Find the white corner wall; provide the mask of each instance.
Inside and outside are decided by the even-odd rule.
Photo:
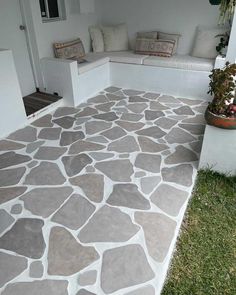
[[[100,0],[102,18],[103,24],[127,23],[130,37],[131,39],[131,43],[133,43],[137,31],[154,30],[159,30],[164,32],[179,33],[183,36],[180,41],[178,53],[183,54],[188,54],[192,49],[196,28],[199,24],[207,26],[216,26],[218,22],[219,10],[219,6],[214,6],[210,5],[209,0]]]
[[[79,0],[65,0],[66,8],[66,20],[53,22],[43,23],[41,17],[40,11],[39,0],[31,0],[30,3],[31,5],[32,15],[38,48],[39,56],[40,58],[47,57],[53,57],[54,55],[52,47],[52,43],[59,41],[65,41],[80,37],[84,44],[86,52],[90,51],[90,38],[88,30],[88,27],[93,24],[97,24],[100,20],[100,13],[99,0],[95,0],[95,13],[87,14],[81,14],[80,9]]]
[[[13,58],[12,51],[8,50],[0,50],[0,138],[6,136],[17,129],[18,129],[27,123],[27,119],[22,98],[22,96],[18,79]]]
[[[230,130],[222,129],[212,126],[207,125],[206,127],[203,144],[200,160],[199,167],[200,169],[204,169],[209,168],[215,171],[229,175],[236,176],[236,159],[235,155],[236,147],[236,130]]]
[[[236,12],[235,12],[233,20],[232,25],[231,33],[228,48],[226,58],[226,60],[232,63],[235,63],[236,59]]]

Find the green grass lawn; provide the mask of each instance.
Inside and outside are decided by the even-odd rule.
[[[228,177],[209,171],[200,171],[193,196],[188,208],[187,215],[182,227],[182,231],[179,239],[168,278],[161,295],[236,295],[236,177]]]

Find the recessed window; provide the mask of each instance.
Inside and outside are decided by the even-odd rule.
[[[41,15],[43,22],[65,20],[65,4],[64,0],[39,0],[40,3]]]

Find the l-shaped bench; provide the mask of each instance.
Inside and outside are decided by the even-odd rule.
[[[76,61],[51,58],[44,58],[42,61],[42,67],[46,91],[50,93],[57,93],[65,98],[66,104],[76,106],[83,102],[95,94],[112,85],[124,88],[130,88],[156,92],[172,95],[190,98],[202,98],[207,100],[209,96],[207,94],[210,72],[214,67],[215,59],[210,59],[198,58],[186,55],[176,55],[170,58],[134,54],[132,51],[120,51],[122,52],[88,53],[86,57],[87,62],[78,65]]]

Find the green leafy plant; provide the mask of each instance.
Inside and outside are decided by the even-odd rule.
[[[227,32],[224,34],[220,34],[216,36],[216,38],[219,37],[221,37],[220,40],[219,44],[216,46],[216,50],[219,54],[224,55],[223,53],[223,49],[227,47],[229,43],[230,34]]]
[[[220,115],[228,117],[236,117],[236,102],[235,98],[236,80],[235,81],[236,75],[236,64],[230,64],[228,61],[223,69],[213,69],[210,77],[209,89],[208,93],[213,94],[213,101],[209,104],[208,109],[211,112],[217,115]]]
[[[219,24],[223,25],[227,23],[231,23],[234,15],[236,3],[236,0],[221,0],[220,7],[220,11]]]

